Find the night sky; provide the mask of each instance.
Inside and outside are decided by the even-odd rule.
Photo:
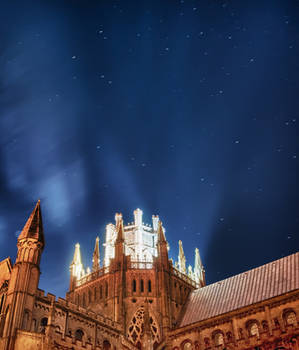
[[[122,212],[125,223],[133,221],[133,210],[139,207],[144,211],[144,223],[151,223],[151,214],[158,214],[163,222],[170,245],[170,256],[177,260],[178,240],[182,239],[188,263],[193,263],[195,246],[200,249],[208,284],[295,252],[299,246],[298,164],[299,82],[299,1],[238,1],[116,0],[78,1],[2,1],[0,16],[0,259],[16,256],[16,240],[37,200],[41,199],[46,245],[42,259],[40,288],[63,297],[69,285],[69,267],[76,242],[80,242],[84,263],[90,267],[95,238],[98,234],[103,244],[105,224],[114,221],[115,212]]]

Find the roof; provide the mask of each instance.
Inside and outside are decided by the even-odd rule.
[[[181,327],[217,316],[247,306],[254,304],[285,293],[293,291],[299,288],[299,252],[296,253],[237,275],[193,291],[189,296],[183,317],[180,323]]]
[[[30,238],[36,239],[42,243],[44,244],[44,236],[43,229],[41,212],[40,205],[40,201],[38,201],[30,216],[25,225],[20,235],[19,234],[18,240],[20,240]]]

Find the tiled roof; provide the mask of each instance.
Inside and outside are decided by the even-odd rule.
[[[180,327],[217,316],[270,298],[295,290],[299,288],[299,252],[283,258],[215,283],[194,291],[190,295],[187,302],[184,315],[180,323]]]

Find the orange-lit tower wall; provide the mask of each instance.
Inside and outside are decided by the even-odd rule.
[[[35,297],[37,291],[40,275],[40,262],[41,256],[44,246],[44,237],[41,212],[39,200],[18,238],[17,248],[18,248],[16,261],[12,269],[7,294],[5,305],[5,324],[2,336],[3,346],[3,350],[8,350],[13,349],[17,330],[22,329],[26,330],[28,326],[30,327]]]

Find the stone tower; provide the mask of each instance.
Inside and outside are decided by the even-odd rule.
[[[18,249],[16,261],[12,269],[8,289],[5,305],[5,324],[2,335],[3,341],[3,350],[9,350],[14,348],[14,343],[18,329],[26,330],[31,323],[32,313],[35,297],[37,291],[40,275],[40,261],[45,242],[44,237],[40,205],[40,201],[38,201],[18,238],[17,247]]]
[[[89,274],[82,264],[79,243],[76,244],[74,258],[71,266],[70,289],[66,296],[67,300],[92,311],[110,318],[121,325],[126,338],[138,348],[143,349],[143,342],[145,338],[152,344],[153,350],[165,339],[168,333],[177,323],[183,306],[190,292],[196,288],[204,285],[203,276],[203,269],[198,257],[195,258],[196,264],[194,271],[188,275],[185,269],[177,269],[168,258],[168,245],[165,235],[165,230],[158,216],[152,216],[152,226],[144,224],[142,218],[143,212],[138,208],[134,212],[134,222],[124,225],[122,215],[117,213],[115,217],[115,224],[107,224],[106,229],[106,235],[103,267],[97,263],[100,253],[96,243],[92,259],[92,270]],[[185,260],[182,249],[180,249],[180,261]]]

